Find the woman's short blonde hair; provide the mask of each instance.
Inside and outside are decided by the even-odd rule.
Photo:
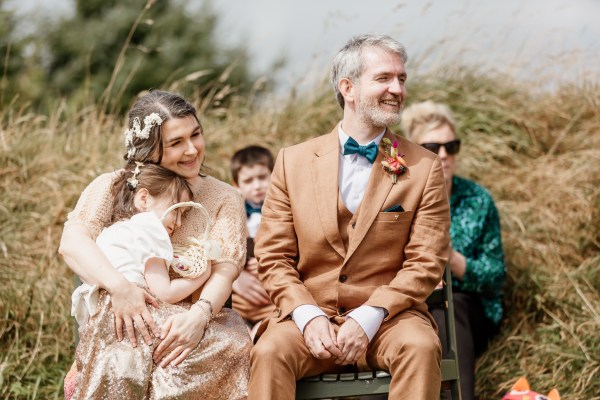
[[[447,105],[430,101],[426,101],[419,103],[413,104],[406,108],[402,113],[402,118],[401,122],[402,128],[409,139],[414,142],[418,142],[419,138],[425,133],[447,124],[456,136],[456,124],[454,118],[450,109]]]

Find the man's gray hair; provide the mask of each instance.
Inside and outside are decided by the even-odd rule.
[[[394,39],[386,35],[374,35],[366,34],[353,37],[338,53],[332,61],[332,67],[330,77],[336,98],[341,107],[344,108],[344,99],[338,88],[338,84],[341,79],[346,78],[354,82],[358,81],[363,71],[364,67],[362,52],[364,48],[373,47],[378,47],[382,49],[399,55],[403,62],[406,63],[408,59],[408,55],[404,46]]]

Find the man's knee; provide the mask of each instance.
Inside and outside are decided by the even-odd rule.
[[[432,354],[437,355],[441,350],[441,346],[440,341],[438,337],[432,329],[431,334],[419,336],[411,338],[406,345],[415,352],[420,353]]]
[[[394,332],[389,336],[387,348],[385,352],[390,362],[412,360],[418,363],[438,363],[441,358],[441,344],[438,337],[432,327],[420,327],[417,332],[412,332],[410,335],[405,332]]]
[[[282,332],[278,332],[277,334],[271,334],[267,331],[257,342],[254,346],[251,352],[251,363],[286,363],[290,361],[294,358],[292,353],[294,349],[293,346],[290,346],[291,339]]]
[[[269,340],[269,338],[261,337],[253,347],[251,351],[251,362],[269,362],[278,355],[277,346],[272,340]]]
[[[431,360],[441,360],[441,345],[439,339],[432,328],[431,331],[426,334],[414,335],[405,335],[396,340],[393,347],[395,351],[391,352],[398,357],[408,357],[415,360],[421,360],[424,362]]]

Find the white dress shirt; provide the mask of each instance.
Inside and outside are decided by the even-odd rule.
[[[257,212],[253,212],[247,219],[247,224],[248,234],[250,238],[254,239],[258,230],[262,218],[262,214]]]
[[[344,204],[350,212],[355,213],[362,201],[373,165],[365,157],[358,154],[354,154],[344,155],[344,146],[349,137],[343,130],[341,124],[338,127],[338,134],[340,142],[339,175],[339,182],[340,195]],[[353,318],[361,327],[365,332],[370,342],[379,329],[382,322],[385,316],[385,312],[383,308],[363,305],[352,311],[347,316]],[[326,315],[321,309],[313,305],[304,304],[293,310],[292,314],[292,318],[302,333],[308,322],[317,317]],[[359,145],[367,145],[373,142],[378,146],[385,132],[385,130],[373,140],[365,144],[359,143]]]

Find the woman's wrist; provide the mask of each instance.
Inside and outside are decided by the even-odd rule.
[[[197,302],[192,305],[192,308],[200,311],[201,315],[203,315],[206,319],[206,325],[207,327],[213,317],[212,304],[208,300],[200,298]]]
[[[121,273],[116,273],[112,278],[107,280],[105,286],[105,290],[112,296],[117,293],[125,293],[131,290],[130,285],[134,285],[124,277]]]
[[[196,304],[203,304],[207,306],[208,308],[208,312],[210,316],[211,320],[213,317],[213,308],[212,303],[208,300],[203,298],[199,298]]]

